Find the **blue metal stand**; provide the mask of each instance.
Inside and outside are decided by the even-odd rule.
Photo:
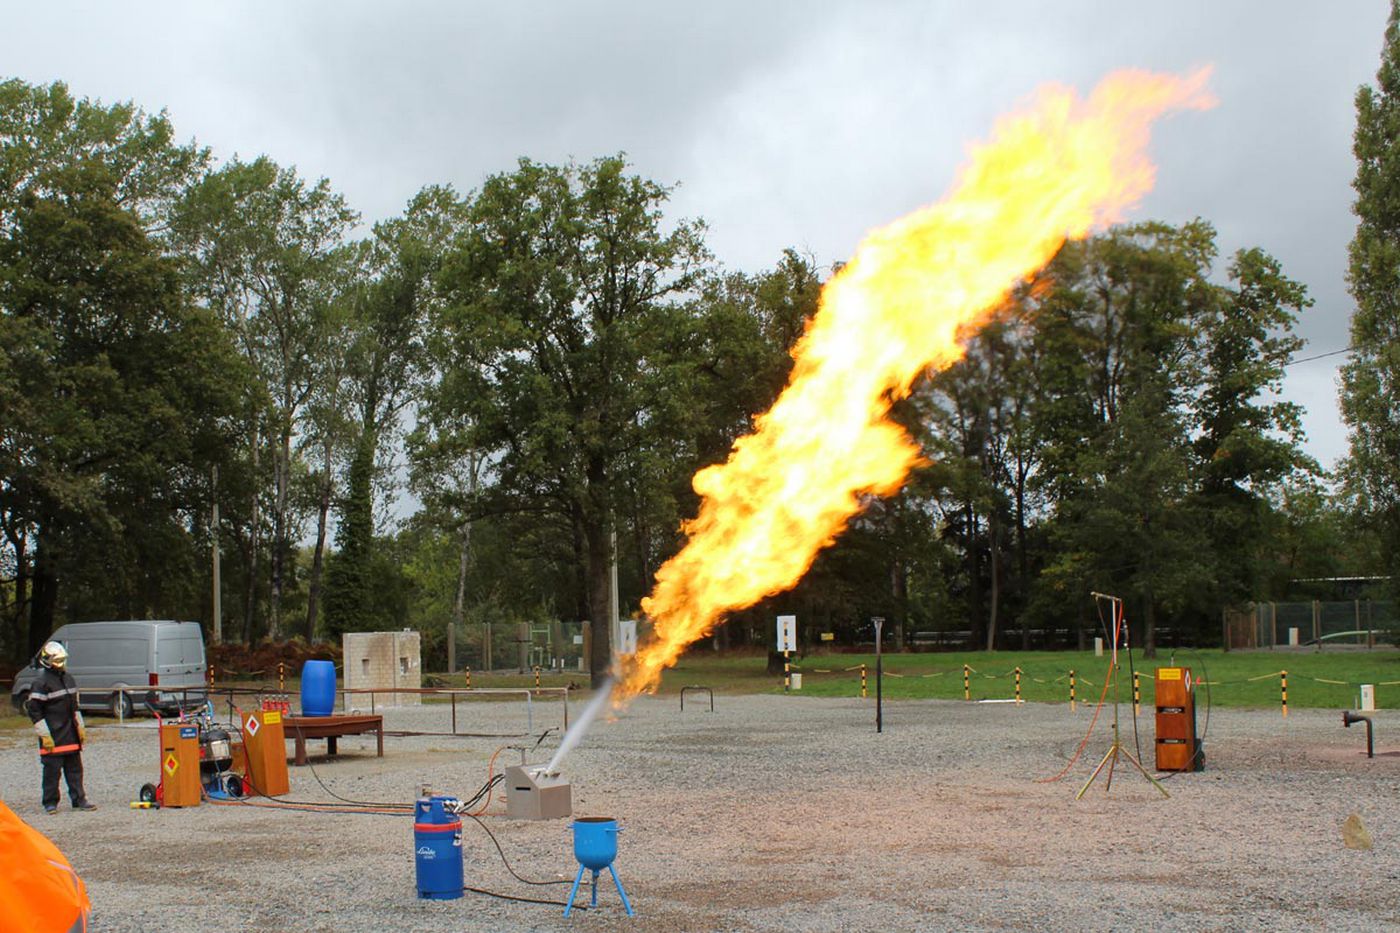
[[[635,915],[627,896],[614,867],[610,863],[607,867],[611,874],[628,917]],[[590,870],[585,866],[581,865],[572,886],[564,914],[565,918],[569,916],[580,884],[585,871]],[[591,886],[591,906],[597,908],[597,883],[600,872],[592,869]]]

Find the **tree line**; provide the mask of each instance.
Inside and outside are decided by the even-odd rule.
[[[706,249],[704,222],[667,216],[670,187],[634,174],[621,155],[555,166],[524,159],[467,193],[429,184],[397,216],[367,225],[327,179],[309,179],[269,158],[216,160],[210,150],[179,140],[167,114],[73,97],[67,86],[0,82],[0,651],[19,661],[64,621],[126,617],[198,618],[212,630],[212,549],[221,551],[222,637],[247,643],[411,626],[423,632],[430,648],[478,623],[607,618],[610,569],[616,563],[622,612],[632,613],[696,507],[690,476],[720,458],[784,387],[792,345],[816,307],[824,270],[791,248],[757,273],[724,269]],[[1361,308],[1343,381],[1354,453],[1334,478],[1303,454],[1299,407],[1278,397],[1285,368],[1303,345],[1292,328],[1311,303],[1305,288],[1257,247],[1221,257],[1210,222],[1129,224],[1066,246],[1048,267],[1013,292],[991,326],[967,335],[966,359],[929,379],[895,411],[929,458],[898,496],[873,502],[792,591],[739,614],[716,633],[717,644],[771,640],[771,616],[781,610],[854,640],[872,614],[891,620],[899,642],[930,631],[985,648],[1061,643],[1094,628],[1092,590],[1120,594],[1149,649],[1162,633],[1194,643],[1216,636],[1223,606],[1286,595],[1295,579],[1386,572],[1396,563],[1396,219],[1390,216],[1397,55],[1393,21],[1378,87],[1358,95],[1358,231],[1350,278]],[[606,626],[594,626],[594,669],[607,667]],[[417,509],[405,518],[391,508],[406,493]]]

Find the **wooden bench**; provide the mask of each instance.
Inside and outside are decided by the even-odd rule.
[[[307,765],[306,740],[326,738],[328,755],[333,756],[337,754],[337,739],[342,736],[374,733],[377,738],[377,755],[383,758],[383,717],[379,715],[336,715],[313,717],[287,715],[283,717],[285,737],[295,742],[294,764]]]

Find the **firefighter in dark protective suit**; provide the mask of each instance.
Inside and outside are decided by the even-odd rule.
[[[40,652],[39,659],[42,670],[32,685],[25,705],[39,740],[42,769],[42,804],[48,814],[56,813],[60,796],[59,777],[61,771],[66,779],[71,804],[75,809],[90,811],[97,808],[87,800],[84,790],[81,749],[85,739],[85,724],[78,707],[78,689],[72,676],[66,672],[67,651],[59,642],[48,642]]]

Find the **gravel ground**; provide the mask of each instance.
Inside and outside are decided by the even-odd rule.
[[[766,695],[716,698],[716,708],[645,697],[612,721],[599,721],[562,766],[573,785],[575,814],[616,817],[624,828],[616,865],[638,915],[627,919],[613,889],[599,885],[600,907],[563,918],[559,907],[510,902],[470,893],[456,902],[417,901],[409,817],[271,811],[237,806],[157,811],[129,810],[137,788],[156,776],[158,749],[151,723],[122,726],[99,719],[85,756],[88,792],[101,810],[45,817],[38,806],[39,765],[28,735],[0,736],[0,788],[8,805],[54,838],[89,885],[96,931],[671,930],[825,931],[1014,929],[1371,930],[1400,926],[1400,716],[1379,714],[1377,759],[1366,760],[1362,728],[1342,729],[1338,711],[1214,711],[1207,740],[1208,771],[1170,778],[1166,800],[1128,766],[1075,801],[1075,794],[1109,743],[1104,721],[1064,781],[1041,783],[1063,767],[1090,723],[1088,708],[925,701],[886,703],[884,734],[874,732],[873,701]],[[329,800],[316,777],[345,798],[410,801],[420,783],[466,796],[481,784],[491,752],[510,739],[389,737],[384,758],[375,758],[372,740],[342,739],[341,756],[292,769],[292,797]],[[535,879],[573,877],[568,822],[519,822],[485,817],[518,872]],[[511,878],[484,832],[469,821],[463,837],[468,885],[519,896],[563,900],[568,887],[528,887]],[[459,727],[484,732],[522,728],[521,703],[474,703]],[[388,710],[388,728],[445,729],[445,707]],[[1358,812],[1376,841],[1371,851],[1344,848],[1339,827],[1351,812]],[[558,706],[536,704],[535,725],[557,721]],[[1144,751],[1151,762],[1151,717],[1139,720]],[[1124,707],[1125,741],[1131,748],[1130,707]],[[530,761],[545,762],[548,743]]]

